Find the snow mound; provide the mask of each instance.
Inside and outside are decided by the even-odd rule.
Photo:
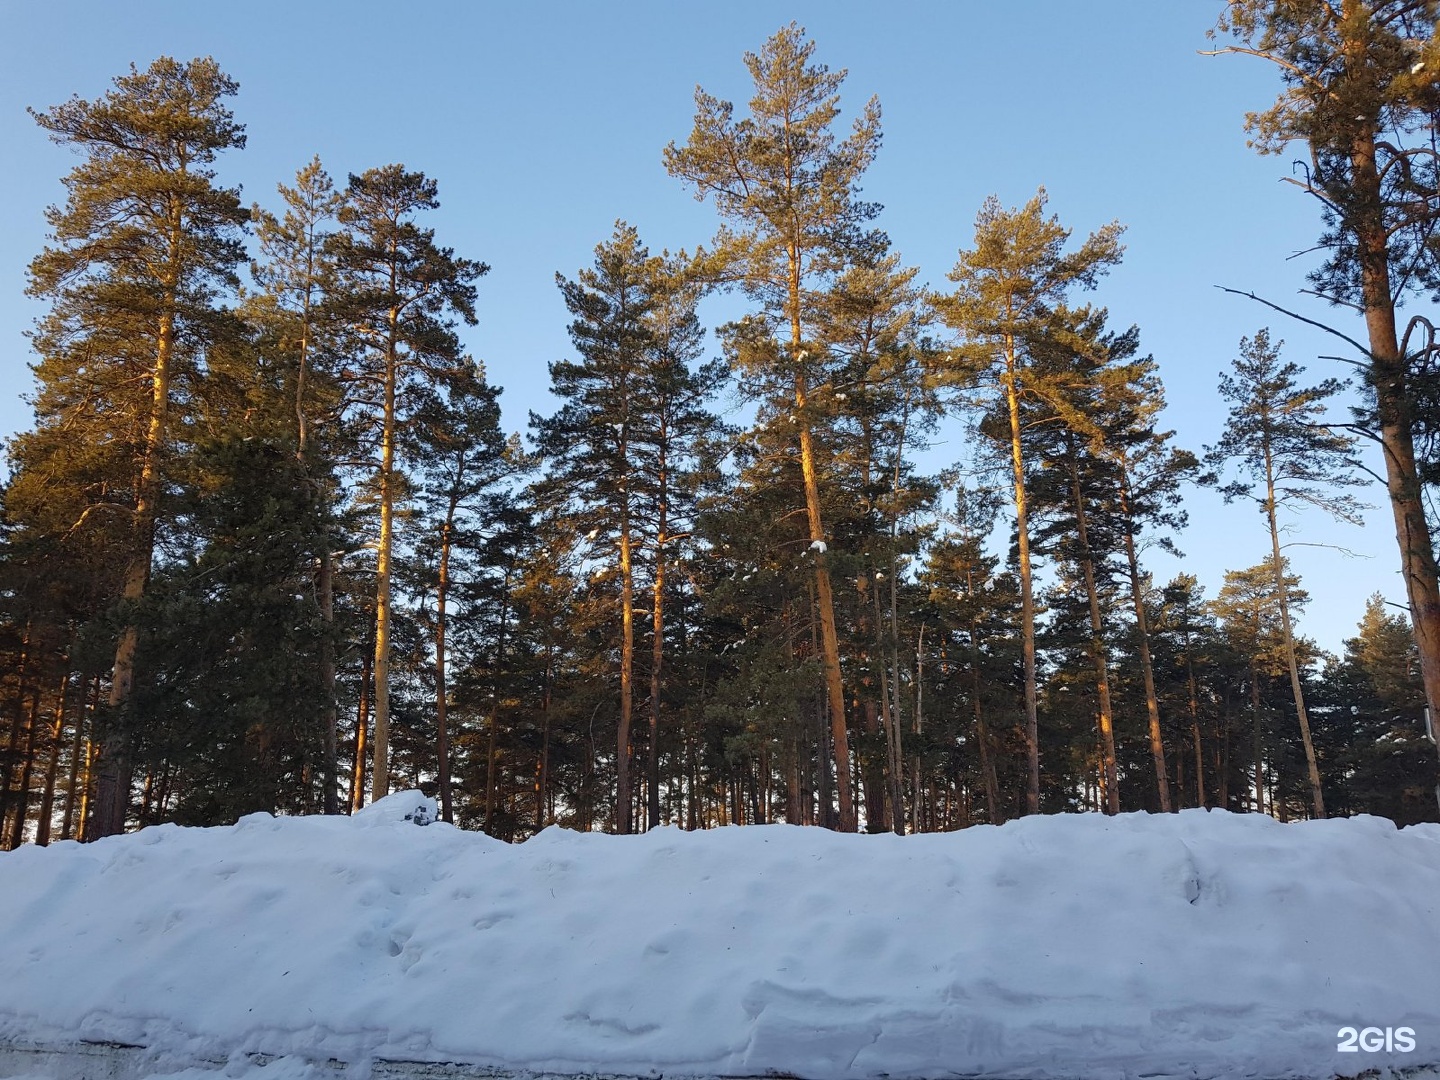
[[[1440,1064],[1440,825],[1397,829],[1375,817],[1284,825],[1265,817],[1208,812],[1031,818],[949,834],[852,836],[796,827],[765,826],[620,837],[550,829],[517,846],[438,823],[419,828],[405,818],[429,800],[403,791],[350,818],[250,816],[227,828],[156,827],[83,846],[69,842],[0,854],[0,1042],[33,1044],[94,1039],[164,1048],[195,1061],[252,1053],[299,1059],[465,1061],[503,1070],[705,1076],[788,1074],[819,1080],[890,1077],[1319,1077]],[[1336,1051],[1342,1027],[1413,1028],[1414,1049]]]

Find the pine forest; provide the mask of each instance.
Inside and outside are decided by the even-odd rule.
[[[228,824],[249,813],[347,814],[396,789],[434,794],[444,819],[513,842],[551,826],[622,833],[780,822],[851,831],[936,832],[1042,813],[1224,809],[1290,820],[1374,813],[1403,824],[1440,820],[1428,715],[1440,706],[1440,577],[1432,538],[1440,471],[1440,343],[1425,312],[1440,290],[1439,5],[1431,0],[1231,1],[1203,48],[1269,69],[1277,97],[1247,118],[1250,139],[1312,207],[1318,266],[1301,285],[1330,304],[1323,331],[1341,362],[1284,345],[1301,321],[1284,295],[1235,299],[1251,328],[1212,363],[1227,419],[1201,444],[1185,446],[1165,424],[1167,359],[1106,308],[1106,279],[1126,258],[1124,221],[1061,221],[1044,189],[985,200],[929,286],[884,232],[883,189],[866,174],[883,154],[881,105],[795,22],[736,59],[726,85],[695,88],[692,128],[653,150],[675,189],[703,205],[712,225],[679,250],[657,249],[629,221],[595,221],[593,259],[555,272],[571,348],[548,363],[551,409],[508,431],[500,418],[507,358],[471,356],[464,333],[485,319],[493,253],[451,248],[438,219],[448,178],[386,162],[343,176],[315,157],[251,201],[226,176],[246,144],[245,97],[219,57],[139,59],[99,97],[34,103],[33,122],[72,159],[41,250],[21,253],[41,316],[30,331],[33,425],[8,441],[0,536],[0,848],[109,836],[160,822]],[[1373,598],[1338,653],[1305,636],[1305,606],[1327,583],[1300,577],[1290,557],[1319,524],[1358,522],[1366,503],[1390,509],[1403,604]],[[1222,581],[1150,568],[1186,548],[1187,502],[1204,488],[1248,509]],[[708,323],[717,296],[735,316]]]

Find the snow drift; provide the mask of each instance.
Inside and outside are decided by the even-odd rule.
[[[1282,825],[1268,818],[1213,812],[1042,817],[941,835],[853,836],[780,825],[619,837],[551,829],[514,847],[440,823],[418,828],[404,817],[424,800],[414,792],[390,796],[353,818],[246,818],[227,828],[152,827],[130,836],[0,854],[0,1041],[28,1044],[99,1039],[167,1049],[195,1061],[245,1052],[358,1062],[380,1059],[471,1062],[503,1070],[723,1076],[787,1073],[810,1078],[997,1076],[1030,1077],[1315,1077],[1440,1064],[1440,825],[1403,829],[1375,817]],[[1413,1028],[1414,1049],[1336,1051],[1344,1027]]]

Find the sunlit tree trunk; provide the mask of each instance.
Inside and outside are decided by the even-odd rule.
[[[1030,815],[1040,811],[1037,689],[1035,623],[1028,515],[1028,506],[1022,446],[1016,344],[1013,338],[1006,335],[1004,342],[1006,364],[1004,384],[1010,424],[1012,464],[1022,606],[1022,654],[1024,689],[1025,725],[1024,733],[1027,755],[1026,812]]]

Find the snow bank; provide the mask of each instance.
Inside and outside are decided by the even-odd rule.
[[[1033,818],[951,834],[851,836],[779,825],[619,837],[551,829],[515,847],[440,823],[420,828],[404,818],[425,800],[413,791],[392,796],[351,819],[247,817],[229,828],[156,827],[95,843],[26,847],[0,857],[0,1042],[111,1040],[218,1059],[234,1053],[475,1062],[501,1069],[684,1075],[794,1074],[809,1078],[982,1076],[1058,1077],[1317,1077],[1440,1063],[1440,825],[1403,829],[1375,817],[1284,825],[1264,817],[1211,813]],[[1336,1052],[1341,1027],[1413,1028],[1414,1050]]]

